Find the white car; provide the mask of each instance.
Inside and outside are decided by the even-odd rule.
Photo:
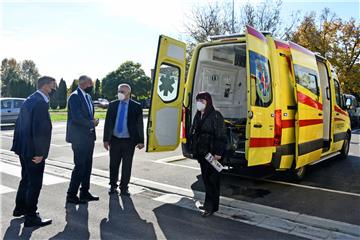
[[[20,109],[23,103],[26,99],[24,98],[0,98],[1,116],[1,124],[10,124],[15,123],[17,119],[20,112]]]

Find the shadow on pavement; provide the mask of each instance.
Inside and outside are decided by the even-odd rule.
[[[24,218],[15,218],[10,221],[10,225],[7,229],[4,235],[4,240],[17,239],[30,239],[33,231],[37,230],[39,228],[22,228],[22,232],[21,229],[21,225],[24,221]]]
[[[89,229],[88,224],[89,215],[88,210],[88,204],[80,204],[78,207],[74,204],[66,204],[65,209],[66,207],[66,223],[65,227],[63,231],[50,238],[51,239],[74,239],[75,235],[77,239],[89,239],[90,237]]]
[[[141,219],[138,213],[135,208],[131,197],[125,197],[121,196],[122,207],[121,205],[119,196],[117,194],[113,194],[109,196],[109,209],[108,218],[101,219],[100,228],[100,233],[101,239],[156,239],[155,231],[152,223],[150,223],[143,219]]]

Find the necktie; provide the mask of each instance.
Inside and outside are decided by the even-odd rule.
[[[117,127],[118,133],[122,133],[124,120],[125,116],[125,111],[126,103],[124,102],[120,102],[121,106],[119,115]]]
[[[89,97],[86,93],[85,97],[88,107],[90,115],[91,116],[92,116],[92,112],[91,105],[89,98]]]

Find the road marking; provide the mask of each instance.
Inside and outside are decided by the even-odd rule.
[[[0,172],[6,174],[14,176],[21,178],[21,167],[16,165],[0,162]],[[55,176],[50,174],[44,173],[43,182],[44,185],[51,185],[61,183],[68,182],[68,179],[63,178]]]
[[[8,193],[11,192],[15,192],[16,190],[3,185],[0,185],[0,194]]]
[[[179,161],[186,159],[187,158],[182,155],[176,155],[178,156],[174,156],[166,158],[155,160],[155,162],[164,163],[169,163]]]
[[[360,197],[359,193],[346,192],[344,191],[334,190],[326,188],[317,187],[306,185],[304,185],[293,183],[281,181],[272,180],[260,178],[251,177],[233,174],[231,175],[251,180],[267,182],[275,184],[287,185],[290,186],[302,188],[306,189],[317,190],[334,193],[359,197]],[[181,167],[200,171],[201,169],[197,167],[194,167],[166,162],[160,161],[152,161],[160,164],[164,164],[168,165]]]

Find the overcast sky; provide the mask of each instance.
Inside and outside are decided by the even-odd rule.
[[[154,66],[158,37],[161,33],[179,39],[185,39],[184,30],[184,23],[194,5],[200,5],[210,1],[204,0],[133,0],[127,1],[112,0],[0,0],[0,27],[0,58],[14,58],[19,61],[29,58],[35,62],[39,70],[40,74],[53,76],[57,79],[64,78],[70,84],[72,80],[84,74],[101,79],[108,73],[116,69],[123,61],[130,60],[141,63],[146,73],[150,76],[150,69]],[[282,15],[285,20],[290,12],[300,10],[302,14],[311,11],[321,12],[324,7],[328,7],[343,19],[356,18],[359,22],[359,1],[330,1],[296,1],[284,0]],[[236,12],[244,1],[235,0]]]

